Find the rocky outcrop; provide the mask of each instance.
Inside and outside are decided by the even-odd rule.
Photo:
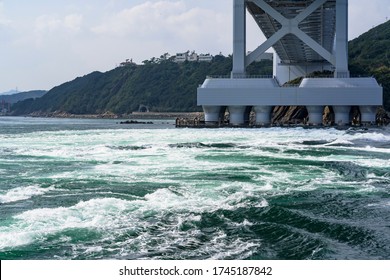
[[[272,119],[272,123],[277,124],[297,124],[304,123],[308,116],[308,113],[305,106],[276,106],[273,111]]]
[[[389,125],[390,123],[390,114],[388,112],[387,113],[383,107],[380,107],[377,112],[377,122],[380,124],[385,125]]]
[[[273,111],[272,122],[274,124],[302,124],[306,122],[308,115],[308,113],[305,106],[276,106]],[[377,113],[377,120],[378,124],[382,125],[386,125],[390,124],[390,118],[389,113],[385,111],[384,107],[379,107]],[[332,106],[326,106],[324,110],[323,119],[323,124],[334,124],[334,112]],[[351,106],[350,118],[354,124],[360,123],[360,111],[358,106]]]

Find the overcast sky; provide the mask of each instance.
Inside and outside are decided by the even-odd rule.
[[[208,53],[217,54],[221,52],[226,55],[232,53],[232,0],[153,0],[147,1],[129,0],[0,0],[0,93],[16,88],[20,91],[39,89],[48,89],[93,71],[108,71],[127,59],[132,59],[138,63],[155,56],[159,56],[166,52],[173,54],[195,49],[198,53]],[[373,27],[386,21],[390,14],[390,0],[349,0],[350,40]],[[253,49],[265,39],[253,22],[252,18],[248,18],[248,50]]]

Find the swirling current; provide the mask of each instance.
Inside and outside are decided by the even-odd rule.
[[[390,128],[338,130],[334,128],[321,129],[285,128],[241,129],[175,129],[171,121],[157,121],[148,125],[119,125],[116,120],[82,120],[38,119],[3,117],[0,121],[0,259],[131,259],[179,260],[202,259],[299,259],[390,259]]]

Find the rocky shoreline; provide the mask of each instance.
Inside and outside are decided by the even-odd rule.
[[[197,120],[202,121],[204,120],[204,116],[203,112],[134,112],[131,114],[116,114],[111,112],[107,112],[100,114],[74,114],[58,111],[53,112],[35,112],[28,115],[26,117],[47,118],[59,118],[92,119],[114,119],[127,120],[131,123],[131,120],[175,120],[179,119],[190,120]],[[304,124],[307,119],[308,115],[306,108],[303,106],[278,106],[274,108],[272,116],[272,124],[282,125],[297,124]],[[382,125],[386,125],[390,124],[390,113],[385,111],[383,108],[379,108],[377,112],[377,121]],[[330,107],[325,107],[323,118],[323,123],[330,124],[334,121],[334,114]],[[357,120],[361,117],[358,108],[352,107],[351,114],[352,119]],[[250,117],[250,122],[255,122],[255,116],[253,111]],[[228,111],[225,115],[225,122],[229,117]]]

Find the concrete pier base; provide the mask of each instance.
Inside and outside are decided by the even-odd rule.
[[[335,124],[338,125],[347,125],[351,123],[350,113],[351,109],[351,106],[333,106],[333,109],[335,117]]]
[[[228,109],[230,116],[230,124],[233,125],[239,126],[240,125],[244,125],[245,123],[245,113],[247,109],[247,107],[245,106],[229,106]]]
[[[205,121],[206,125],[215,125],[221,122],[223,122],[224,118],[224,115],[226,107],[220,106],[203,106],[203,109],[205,117]]]
[[[269,125],[271,124],[271,120],[272,106],[254,106],[253,109],[256,115],[256,125]]]
[[[361,119],[361,123],[364,124],[375,124],[376,122],[376,116],[377,106],[360,106]]]
[[[308,124],[313,125],[322,125],[323,123],[323,117],[324,107],[326,106],[306,106],[309,116]]]

